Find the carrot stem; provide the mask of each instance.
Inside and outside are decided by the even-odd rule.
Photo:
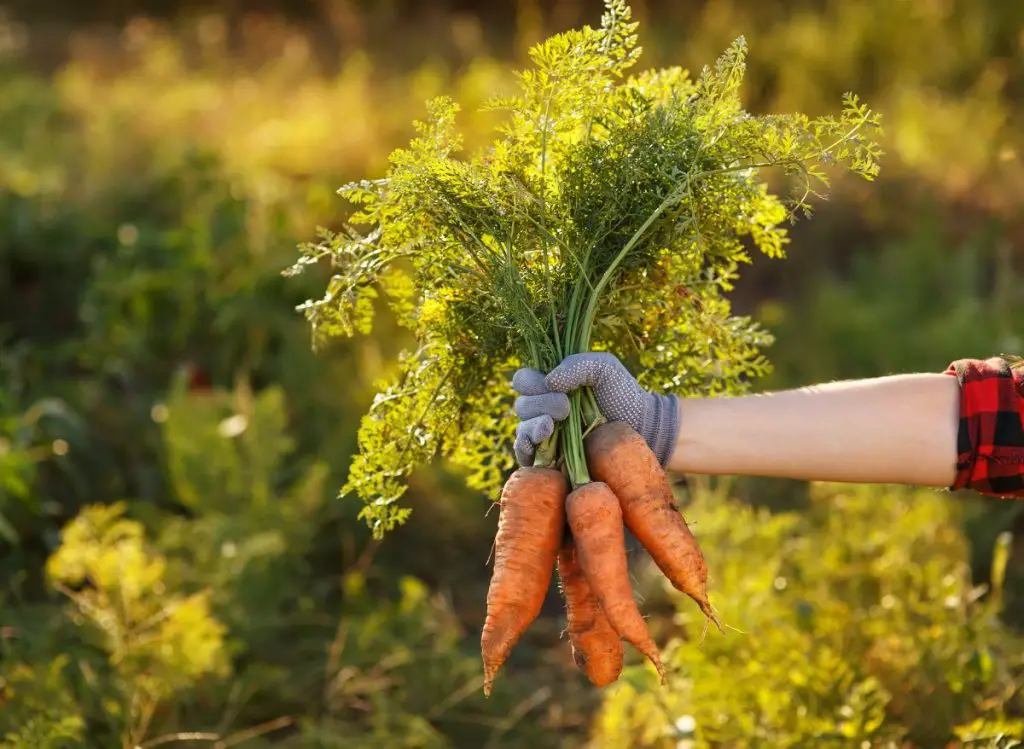
[[[583,439],[583,428],[580,390],[576,390],[570,396],[570,410],[564,444],[565,462],[573,490],[591,482],[587,467]]]
[[[595,429],[605,423],[607,423],[607,421],[603,416],[599,415],[596,419],[587,426],[583,434],[583,438],[585,442],[588,435]]]
[[[542,442],[538,447],[535,456],[533,465],[539,467],[553,468],[557,462],[559,442],[559,435],[560,429],[557,427],[552,436]]]

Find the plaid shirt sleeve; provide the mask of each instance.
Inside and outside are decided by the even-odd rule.
[[[987,360],[963,359],[952,362],[944,373],[958,378],[961,388],[961,397],[957,447],[957,474],[951,490],[967,488],[986,494],[1002,497],[1024,497],[1024,368],[1013,367],[1003,358],[992,358]]]

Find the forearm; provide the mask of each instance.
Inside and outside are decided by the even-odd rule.
[[[948,487],[955,477],[960,390],[956,377],[924,373],[825,384],[781,392],[729,398],[693,398],[680,400],[678,439],[667,468],[685,473],[768,476],[812,480],[893,483]]]

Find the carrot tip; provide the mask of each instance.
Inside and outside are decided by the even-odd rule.
[[[668,683],[667,673],[656,653],[654,657],[648,656],[651,660],[659,676],[660,685],[665,687]]]
[[[719,632],[723,634],[725,633],[725,628],[720,620],[717,616],[711,615],[708,620],[714,623]]]
[[[661,678],[662,684],[665,684],[667,679],[665,670],[658,653],[656,646],[652,643],[651,645],[640,648],[641,653],[649,659]]]

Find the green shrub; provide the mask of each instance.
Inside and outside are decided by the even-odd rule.
[[[816,486],[809,512],[770,514],[703,491],[690,511],[710,566],[712,599],[724,621],[743,632],[711,633],[699,643],[704,621],[692,603],[666,591],[656,575],[647,586],[646,608],[669,605],[677,611],[657,621],[661,637],[673,637],[665,659],[671,671],[668,689],[659,691],[649,668],[609,692],[595,730],[599,747],[860,747],[942,747],[968,734],[1018,736],[1024,732],[1024,706],[1017,693],[1024,680],[1023,643],[998,620],[1002,588],[986,592],[971,585],[965,542],[958,526],[959,506],[952,500],[933,492],[861,486]],[[681,729],[692,730],[692,744],[682,744]]]
[[[952,359],[1013,353],[1024,348],[1024,291],[1007,244],[997,223],[957,238],[931,209],[921,211],[906,232],[882,240],[878,246],[865,246],[850,254],[849,268],[840,273],[833,271],[802,280],[790,310],[768,305],[760,316],[768,322],[777,342],[771,353],[775,369],[771,384],[806,384],[839,377],[868,377],[898,372],[941,371]]]
[[[942,371],[953,359],[1024,353],[1024,285],[1002,226],[998,222],[957,235],[941,221],[933,207],[912,217],[909,230],[882,241],[878,247],[866,246],[851,257],[846,271],[821,273],[797,281],[799,290],[787,307],[773,301],[762,305],[761,315],[777,340],[772,352],[774,370],[765,383],[766,388],[791,387],[838,379],[921,371]],[[1024,506],[963,493],[963,522],[969,538],[972,569],[977,580],[987,580],[996,536],[1009,529],[1020,535]],[[1024,547],[1011,554],[1006,620],[1024,626]],[[760,486],[749,493],[765,496],[774,482],[748,481]],[[777,486],[791,496],[793,490]]]
[[[242,374],[260,385],[273,382],[291,396],[291,417],[302,421],[294,436],[300,450],[330,452],[332,471],[344,472],[355,436],[346,414],[355,411],[360,376],[351,379],[353,387],[340,394],[333,384],[341,371],[361,368],[353,359],[360,347],[338,347],[316,359],[310,352],[303,321],[291,308],[311,293],[299,281],[282,279],[280,272],[295,248],[289,208],[304,201],[303,194],[264,198],[250,182],[237,183],[216,155],[194,144],[171,149],[159,139],[127,138],[119,157],[102,172],[91,163],[106,152],[111,122],[93,132],[50,82],[0,67],[0,154],[11,154],[12,169],[0,173],[0,262],[9,272],[0,274],[0,368],[4,382],[0,395],[0,472],[0,538],[18,550],[11,572],[40,567],[39,544],[52,551],[59,525],[88,503],[127,496],[168,507],[178,503],[160,465],[161,437],[150,411],[164,396],[176,372],[195,368],[215,383],[226,384]]]
[[[0,684],[0,735],[14,746],[142,746],[190,733],[231,741],[249,735],[247,745],[407,747],[427,749],[483,745],[512,738],[539,747],[562,746],[561,715],[582,701],[571,685],[557,702],[551,682],[573,679],[569,659],[539,669],[528,665],[521,680],[512,679],[488,701],[482,697],[478,647],[449,601],[414,577],[367,570],[365,560],[345,568],[340,557],[326,573],[311,564],[325,517],[324,464],[297,458],[288,423],[288,405],[279,387],[254,392],[243,381],[233,391],[189,389],[183,379],[152,412],[162,430],[167,472],[181,509],[172,513],[139,501],[87,506],[61,530],[61,543],[47,563],[48,580],[70,601],[66,606],[26,602],[5,611],[3,622],[14,635],[0,641],[5,672]]]
[[[71,619],[87,623],[110,662],[109,680],[99,691],[108,695],[101,704],[107,720],[116,726],[125,746],[134,746],[143,740],[161,703],[194,686],[207,676],[225,676],[228,663],[223,645],[224,626],[211,615],[208,590],[186,595],[167,590],[165,575],[167,562],[163,555],[148,548],[141,523],[124,518],[125,504],[119,503],[108,506],[89,506],[63,530],[61,546],[47,564],[48,579],[68,596],[75,607]]]
[[[70,658],[60,654],[48,662],[33,667],[21,662],[8,666],[0,678],[0,703],[4,707],[0,714],[0,736],[6,749],[67,749],[86,746],[83,742],[85,722],[65,673]]]

